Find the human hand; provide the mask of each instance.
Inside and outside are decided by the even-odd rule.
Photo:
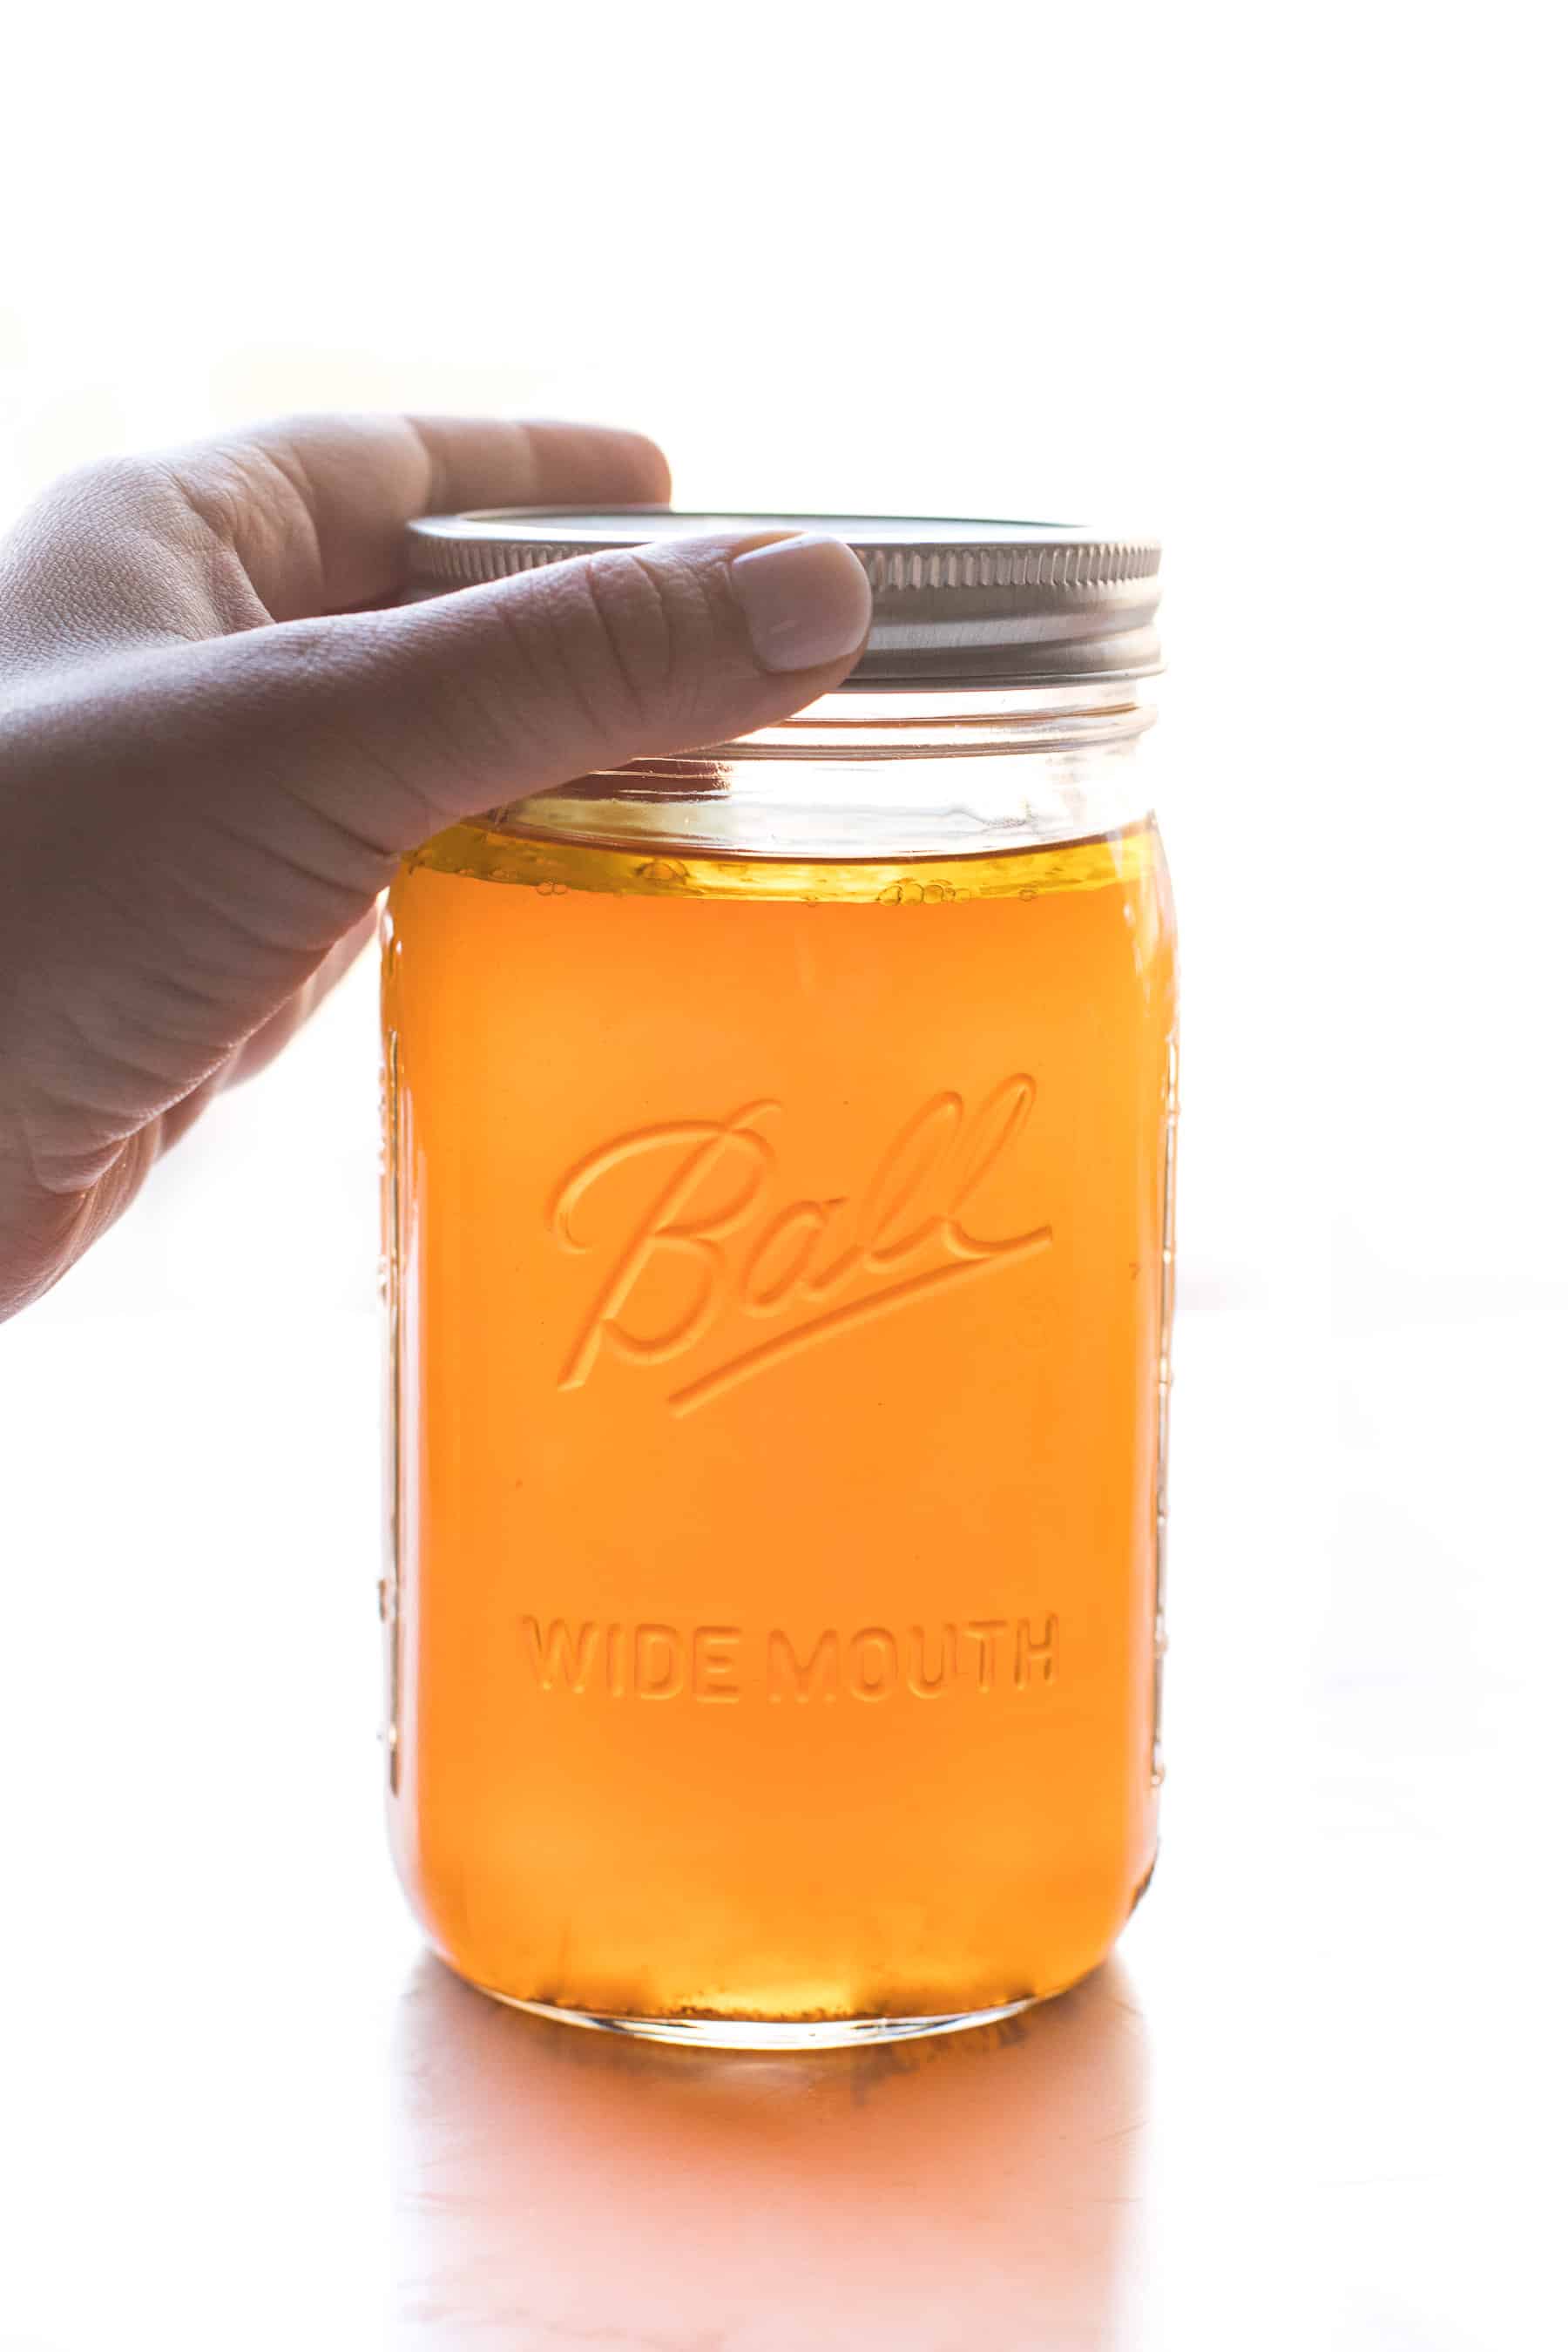
[[[773,533],[685,541],[576,560],[402,609],[382,609],[401,583],[403,526],[416,513],[511,503],[661,503],[669,494],[664,458],[638,436],[568,425],[446,420],[304,418],[175,452],[89,467],[48,492],[0,548],[0,1317],[45,1291],[133,1197],[153,1162],[221,1087],[267,1060],[353,959],[399,856],[458,817],[637,757],[724,740],[781,718],[836,684],[857,658],[869,621],[870,593],[858,561],[837,541]]]

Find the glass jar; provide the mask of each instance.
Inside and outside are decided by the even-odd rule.
[[[553,2015],[675,2039],[784,2047],[967,2025],[1066,1988],[1105,1956],[1155,1859],[1174,1085],[1175,960],[1169,888],[1141,757],[1158,556],[1152,545],[1047,527],[811,519],[858,547],[876,591],[871,644],[852,680],[793,719],[742,741],[595,776],[452,827],[405,862],[384,917],[386,1213],[392,1358],[389,1759],[394,1840],[405,1887],[438,1951],[483,1990]],[[416,593],[715,518],[452,517],[416,526]]]

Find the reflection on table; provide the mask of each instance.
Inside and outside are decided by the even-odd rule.
[[[493,2004],[426,1958],[413,1972],[400,2015],[395,2151],[398,2343],[597,2344],[700,2352],[728,2347],[978,2347],[1114,2342],[1125,2222],[1135,2201],[1147,2073],[1142,2021],[1114,1959],[1072,1993],[994,2027],[921,2042],[784,2058],[657,2046],[559,2025]]]

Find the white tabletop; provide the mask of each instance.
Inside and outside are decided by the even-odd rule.
[[[614,2352],[1047,2352],[1533,2347],[1555,2335],[1561,1977],[1553,1953],[1563,1660],[1561,1284],[1533,1276],[1519,1234],[1459,1235],[1436,1287],[1352,1215],[1331,1264],[1321,1219],[1326,1163],[1290,1071],[1247,1064],[1247,992],[1201,952],[1190,969],[1184,1290],[1177,1344],[1167,1804],[1158,1874],[1114,1961],[1086,1987],[1007,2029],[892,2052],[784,2061],[630,2047],[495,2010],[423,1956],[384,1861],[379,1811],[379,1334],[370,1286],[372,973],[363,965],[286,1062],[204,1121],[97,1257],[0,1338],[5,1493],[0,1759],[8,1924],[0,1954],[0,2347],[53,2352],[303,2346],[612,2347]],[[1369,1062],[1345,1082],[1371,1120],[1380,1083]]]

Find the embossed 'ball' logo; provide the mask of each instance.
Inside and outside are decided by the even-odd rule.
[[[805,1348],[957,1282],[1048,1248],[1049,1225],[990,1238],[972,1230],[973,1195],[1016,1145],[1036,1099],[1035,1079],[1023,1072],[1005,1078],[971,1114],[957,1092],[941,1092],[920,1107],[890,1143],[861,1195],[777,1202],[778,1156],[768,1132],[784,1106],[770,1099],[744,1103],[725,1119],[672,1121],[616,1137],[571,1170],[550,1205],[550,1222],[561,1248],[578,1255],[603,1253],[580,1236],[584,1206],[617,1171],[647,1163],[653,1189],[642,1219],[615,1246],[611,1266],[565,1358],[558,1381],[563,1391],[583,1388],[605,1351],[643,1366],[666,1366],[689,1354],[731,1307],[758,1318],[786,1319],[784,1328],[669,1392],[673,1411],[687,1413]],[[685,1276],[681,1307],[658,1330],[646,1329],[646,1294],[678,1264]]]

